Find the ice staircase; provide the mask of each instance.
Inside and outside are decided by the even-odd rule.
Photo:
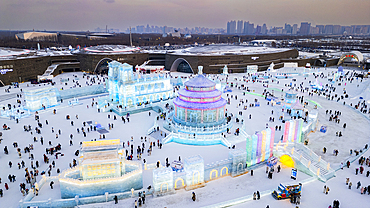
[[[325,182],[335,176],[335,170],[331,168],[329,163],[321,159],[321,157],[317,155],[311,150],[302,144],[300,143],[285,143],[281,144],[275,145],[274,152],[275,155],[280,156],[285,154],[291,156],[295,160],[297,169],[300,169],[300,171],[305,172],[310,175],[315,176],[321,181]]]

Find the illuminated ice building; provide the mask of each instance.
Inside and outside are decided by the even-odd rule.
[[[170,131],[172,131],[172,138],[168,138],[167,142],[171,141],[186,144],[201,145],[222,144],[227,145],[223,135],[231,125],[226,123],[225,115],[226,105],[226,100],[221,97],[222,92],[216,89],[216,84],[200,73],[196,77],[184,83],[185,87],[178,91],[178,97],[173,101],[175,109],[172,119],[173,119],[169,126]]]
[[[128,106],[128,107],[136,105],[140,103],[154,102],[167,99],[173,96],[173,88],[170,82],[170,77],[166,74],[148,74],[146,75],[138,73],[133,73],[133,67],[126,63],[122,64],[122,63],[115,61],[109,62],[108,82],[108,86],[109,98],[113,103],[117,103],[123,106]]]
[[[288,90],[285,94],[284,103],[283,108],[287,109],[291,109],[292,105],[294,105],[296,103],[297,99],[297,93],[292,90]]]
[[[119,139],[114,139],[112,140],[90,141],[82,143],[81,153],[78,166],[62,172],[59,179],[62,198],[74,198],[75,196],[84,197],[96,196],[100,195],[125,192],[130,191],[132,188],[137,189],[143,188],[142,171],[141,164],[131,161],[127,161],[124,156]]]

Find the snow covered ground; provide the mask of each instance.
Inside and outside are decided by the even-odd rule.
[[[89,132],[85,138],[75,130],[82,127],[82,122],[92,120],[102,124],[108,131],[106,138],[118,138],[127,143],[133,135],[135,145],[141,145],[140,137],[145,137],[148,129],[152,126],[158,114],[153,112],[149,118],[148,112],[137,113],[130,116],[130,122],[123,123],[119,116],[113,121],[113,113],[97,113],[97,109],[91,107],[92,98],[80,100],[81,105],[70,107],[66,101],[56,107],[57,111],[56,116],[52,112],[54,108],[40,111],[40,122],[44,125],[39,134],[22,131],[24,125],[38,126],[33,115],[23,119],[17,124],[12,120],[1,119],[12,129],[3,132],[3,140],[0,145],[1,150],[7,145],[10,153],[6,156],[2,150],[0,154],[0,174],[1,182],[0,186],[4,191],[4,195],[0,200],[0,207],[17,207],[19,201],[23,198],[19,188],[19,183],[25,182],[24,175],[24,168],[18,169],[17,164],[24,160],[29,170],[31,161],[23,151],[24,147],[33,144],[34,148],[31,152],[40,164],[39,171],[47,170],[49,165],[43,162],[43,155],[50,140],[54,146],[60,142],[64,156],[50,159],[56,163],[56,167],[52,169],[51,176],[57,176],[57,167],[62,171],[68,168],[73,159],[77,159],[74,153],[79,147],[80,141],[99,139],[99,132]],[[352,83],[344,82],[339,86],[335,83],[337,95],[341,95],[345,86],[349,98],[344,99],[347,105],[343,106],[343,100],[338,102],[325,99],[322,95],[308,96],[307,91],[299,94],[304,97],[317,102],[322,106],[319,110],[319,126],[324,125],[329,128],[325,134],[318,131],[309,135],[310,141],[308,147],[312,149],[325,160],[331,163],[333,167],[339,167],[340,162],[348,160],[350,149],[359,149],[369,142],[369,116],[362,113],[348,106],[351,102],[356,105],[360,97],[370,98],[370,82],[367,78],[362,81],[355,79]],[[254,170],[254,176],[247,174],[234,178],[228,176],[206,183],[205,187],[194,190],[199,198],[196,202],[191,201],[191,191],[179,190],[175,194],[162,197],[147,197],[146,207],[198,207],[211,205],[245,196],[251,195],[255,191],[272,191],[281,183],[295,183],[290,177],[290,168],[283,168],[281,173],[276,173],[272,180],[267,178],[265,174],[265,166]],[[331,190],[328,195],[322,194],[322,189],[325,184],[317,180],[303,186],[301,207],[327,207],[335,198],[341,202],[341,207],[354,207],[362,205],[369,201],[369,195],[362,196],[354,186],[359,179],[364,186],[370,185],[370,179],[362,175],[354,175],[357,162],[348,169],[339,170],[336,177],[326,182]],[[266,128],[266,122],[269,126],[284,125],[278,118],[279,106],[272,107],[261,97],[248,94],[243,96],[243,91],[234,87],[232,92],[222,94],[225,99],[231,97],[231,104],[226,107],[235,116],[242,110],[246,130],[249,135]],[[171,162],[179,157],[184,158],[199,154],[203,157],[206,164],[226,159],[229,151],[226,147],[219,145],[204,147],[183,145],[171,143],[163,146],[161,150],[154,148],[151,156],[143,155],[149,164],[160,160],[163,165],[167,156]],[[316,81],[311,74],[308,78],[295,76],[296,81],[280,79],[278,84],[269,82],[269,89],[264,87],[262,83],[243,83],[250,89],[261,95],[265,88],[271,92],[271,88],[275,88],[274,93],[278,98],[282,95],[275,89],[289,89],[284,84],[303,82],[305,87],[309,87],[308,81]],[[277,201],[268,193],[258,201],[249,201],[235,207],[264,207],[268,204],[272,207],[295,207],[288,201]],[[57,183],[52,191],[47,183],[33,200],[60,199],[60,192]],[[60,84],[60,78],[70,78],[68,87],[73,85],[73,74],[78,76],[80,84],[85,85],[86,80],[81,73],[64,73],[54,78],[59,88],[67,86]],[[325,113],[326,109],[338,110],[342,112],[340,125],[328,120],[330,116]],[[144,188],[152,184],[152,170],[143,171]],[[133,207],[135,198],[120,201],[117,207]],[[227,82],[237,79],[240,85],[245,74],[231,74]],[[85,207],[115,207],[113,202],[103,204],[87,205]],[[17,142],[22,151],[22,158],[19,158],[16,150],[13,146],[13,142]],[[15,104],[17,97],[0,102],[0,105]],[[345,177],[350,177],[353,184],[351,191],[345,185]],[[259,99],[261,107],[248,107],[254,99]],[[245,148],[245,141],[239,140],[233,144],[238,148]],[[310,177],[299,171],[297,181],[302,181]],[[246,111],[239,105],[240,99],[248,100]],[[7,179],[9,174],[16,175],[16,182],[12,183]],[[275,142],[280,140],[283,130],[276,133]],[[332,152],[335,148],[339,150],[339,156],[333,156]],[[70,134],[73,134],[73,146],[69,146]],[[343,137],[334,136],[336,131],[342,131]],[[327,78],[318,78],[319,82],[328,83]],[[20,93],[20,89],[10,89],[10,93]],[[321,70],[326,74],[334,69],[327,68]],[[21,83],[20,88],[27,88],[27,83]],[[56,140],[56,133],[61,128],[61,134]],[[0,89],[0,98],[7,93]],[[5,190],[4,183],[9,183],[9,190]],[[108,123],[114,124],[114,128],[109,130]],[[274,117],[276,122],[269,122],[269,117]],[[231,132],[241,125],[234,124]],[[39,143],[41,135],[44,139],[44,144]],[[13,162],[13,168],[8,167],[9,161]],[[325,145],[327,153],[323,154],[322,149]],[[187,76],[187,74],[174,74],[174,76]],[[308,109],[313,109],[313,104],[309,103]],[[72,120],[66,120],[66,115],[70,115]],[[347,123],[347,128],[343,129],[343,123]],[[39,141],[32,141],[35,135]],[[222,79],[225,83],[225,77],[218,75]],[[148,136],[146,147],[150,144]],[[364,155],[369,158],[370,151]],[[365,173],[370,169],[365,166]],[[52,126],[56,132],[52,134]],[[253,119],[248,119],[250,113]],[[31,188],[28,183],[25,188]],[[37,182],[41,179],[38,175]],[[49,124],[44,123],[47,119]],[[70,125],[73,120],[74,126]]]

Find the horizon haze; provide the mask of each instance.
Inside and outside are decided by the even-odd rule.
[[[131,26],[150,24],[148,25],[168,26],[179,28],[189,27],[226,28],[227,22],[231,20],[240,20],[249,21],[259,25],[266,23],[268,27],[273,26],[282,26],[286,23],[293,24],[300,24],[300,22],[309,22],[313,25],[328,24],[351,25],[370,25],[370,0],[354,0],[350,2],[342,0],[327,0],[323,1],[315,0],[261,0],[257,1],[247,0],[205,0],[201,1],[197,0],[180,1],[176,0],[137,0],[133,1],[121,0],[65,0],[61,1],[49,0],[6,0],[0,2],[0,30],[48,30],[71,31],[91,31],[99,27],[104,29],[107,24],[109,28],[118,29],[122,32]]]

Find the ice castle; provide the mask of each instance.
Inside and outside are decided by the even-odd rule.
[[[178,97],[173,102],[175,108],[170,125],[168,129],[172,132],[171,138],[165,139],[165,143],[172,141],[185,144],[200,145],[225,144],[222,133],[226,132],[227,128],[230,128],[231,123],[227,125],[225,117],[226,100],[221,97],[222,92],[216,88],[216,83],[215,83],[207,78],[202,74],[198,74],[196,77],[184,83],[185,87],[178,91]]]
[[[121,105],[130,107],[139,104],[139,103],[154,102],[163,100],[168,99],[173,96],[173,88],[170,82],[170,77],[166,74],[150,74],[146,75],[138,73],[133,73],[133,67],[126,63],[122,64],[122,63],[115,61],[109,62],[108,82],[108,86],[109,98],[113,103],[117,103]]]
[[[76,167],[62,172],[59,179],[62,198],[74,198],[75,196],[84,197],[103,195],[106,193],[117,193],[130,191],[132,188],[137,189],[141,189],[143,186],[142,173],[142,168],[140,164],[132,161],[128,161],[124,158],[119,139],[114,139],[110,140],[90,141],[82,142],[81,154],[79,161],[79,165]]]

